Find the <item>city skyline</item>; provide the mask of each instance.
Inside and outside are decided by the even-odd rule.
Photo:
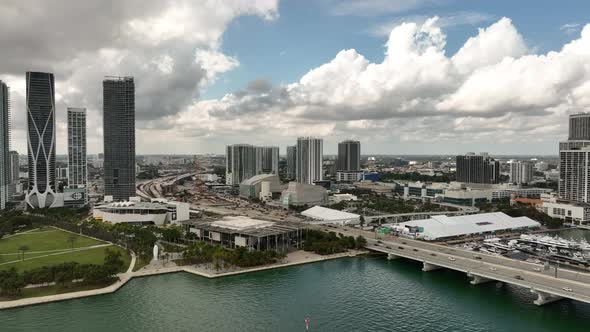
[[[102,152],[101,78],[113,74],[135,76],[137,84],[137,154],[223,154],[225,145],[247,142],[256,146],[275,145],[284,150],[298,136],[324,137],[326,154],[336,154],[338,142],[349,138],[364,142],[366,154],[461,154],[471,151],[487,151],[493,154],[517,155],[521,154],[556,155],[558,141],[568,136],[565,120],[569,114],[590,110],[587,93],[588,70],[583,67],[584,58],[589,57],[590,28],[582,14],[586,6],[572,1],[545,5],[540,14],[523,16],[519,10],[533,2],[525,1],[516,6],[506,1],[469,4],[465,1],[399,1],[395,3],[317,0],[298,8],[293,1],[221,2],[213,9],[210,4],[186,3],[181,13],[166,3],[146,2],[143,11],[127,10],[136,7],[132,2],[119,3],[121,16],[110,17],[94,2],[79,4],[63,15],[77,14],[69,20],[49,14],[41,18],[28,7],[9,1],[0,26],[1,55],[9,60],[0,65],[0,78],[13,89],[13,148],[23,154],[26,147],[24,107],[24,72],[32,69],[56,74],[56,142],[64,142],[67,136],[66,107],[85,104],[88,111],[88,154]],[[50,30],[30,32],[16,23],[34,19],[59,25],[67,36],[56,36]],[[289,34],[317,51],[304,53],[279,36]],[[70,25],[83,20],[97,37],[92,38]],[[310,26],[296,28],[292,23],[305,14]],[[16,55],[16,40],[31,52]],[[502,88],[482,89],[484,81]],[[58,144],[57,154],[67,154],[66,147]],[[145,28],[160,22],[151,34]],[[247,47],[240,38],[260,47]],[[68,47],[62,47],[61,40],[68,40]],[[504,47],[496,47],[499,39]]]

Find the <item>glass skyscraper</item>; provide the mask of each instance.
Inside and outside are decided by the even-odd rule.
[[[103,98],[104,152],[104,180],[105,196],[111,196],[116,201],[127,201],[131,197],[136,196],[135,191],[135,89],[133,77],[106,77],[103,81]]]

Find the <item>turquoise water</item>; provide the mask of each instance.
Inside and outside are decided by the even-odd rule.
[[[304,318],[311,317],[311,331],[532,331],[590,331],[590,305],[569,301],[563,301],[541,307],[532,304],[533,296],[522,289],[495,283],[472,286],[464,274],[447,270],[422,272],[420,264],[404,260],[388,261],[384,258],[369,257],[343,259],[211,280],[183,273],[135,279],[114,294],[10,310],[0,312],[0,331],[290,331],[305,331]]]

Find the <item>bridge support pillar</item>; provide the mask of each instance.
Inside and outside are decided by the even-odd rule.
[[[539,306],[557,301],[563,299],[563,297],[562,297],[533,289],[530,289],[531,293],[536,294],[538,299],[534,300],[534,304],[538,305]]]
[[[474,278],[469,282],[473,285],[477,285],[493,281],[495,280],[487,278],[481,276],[470,274],[472,273],[467,273],[468,277]]]
[[[441,267],[430,263],[424,262],[423,261],[423,266],[422,271],[427,272],[435,270],[442,268]]]
[[[400,258],[399,256],[389,253],[387,255],[387,259],[390,260],[394,260]]]

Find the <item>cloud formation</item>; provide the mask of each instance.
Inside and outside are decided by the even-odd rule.
[[[138,133],[138,151],[142,151],[143,133],[157,124],[162,117],[172,116],[185,109],[199,98],[201,88],[215,81],[217,76],[240,65],[237,58],[223,54],[221,50],[221,38],[228,24],[238,16],[253,15],[266,20],[274,20],[278,14],[278,0],[256,0],[193,1],[189,0],[160,1],[154,0],[96,1],[39,0],[35,1],[4,0],[0,13],[0,56],[0,77],[12,87],[13,116],[15,148],[25,153],[25,72],[29,70],[54,72],[56,80],[56,98],[58,133],[58,153],[65,153],[65,111],[67,106],[88,107],[89,147],[91,152],[102,151],[102,78],[107,75],[134,76],[136,81],[136,113]]]
[[[262,89],[246,89],[217,99],[196,102],[179,116],[169,118],[171,125],[187,132],[204,130],[212,132],[222,131],[224,143],[244,141],[243,136],[250,140],[289,144],[298,135],[324,135],[331,144],[346,137],[358,138],[387,153],[387,146],[430,142],[460,144],[451,153],[462,151],[461,142],[487,143],[491,145],[497,143],[542,142],[556,145],[558,139],[562,139],[567,123],[567,113],[590,111],[590,25],[585,26],[579,38],[567,43],[561,50],[535,55],[509,18],[502,18],[468,39],[454,55],[445,53],[446,36],[440,28],[438,17],[433,17],[422,23],[401,23],[392,29],[386,42],[383,62],[374,63],[353,49],[342,50],[329,62],[310,70],[297,82],[280,86],[266,86]],[[415,151],[415,153],[429,153],[433,151]]]

